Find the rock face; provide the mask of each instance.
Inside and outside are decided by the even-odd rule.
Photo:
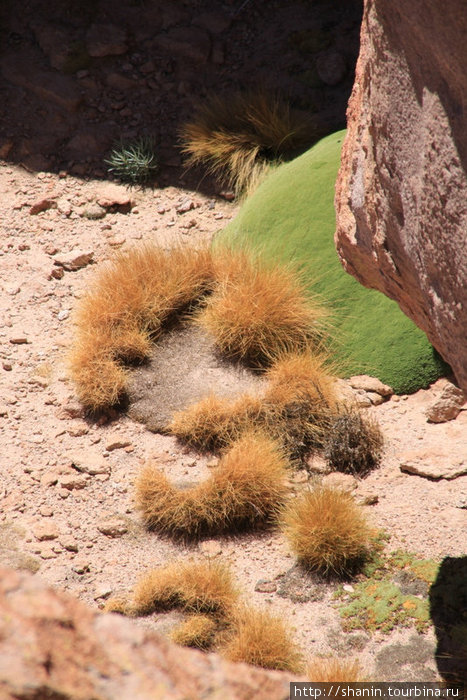
[[[289,697],[289,682],[295,678],[279,672],[268,672],[244,665],[225,662],[215,655],[208,655],[174,646],[163,638],[140,627],[130,620],[93,611],[66,594],[47,586],[36,577],[2,569],[0,573],[0,699],[7,700],[58,698],[62,700],[84,700],[88,698],[131,700],[190,700],[222,698],[226,700],[284,700]]]
[[[336,239],[337,249],[346,270],[366,286],[378,289],[398,302],[401,308],[419,326],[453,369],[462,388],[467,389],[467,258],[465,254],[467,239],[467,41],[467,16],[463,0],[442,3],[437,0],[365,0],[360,53],[353,91],[348,110],[348,129],[336,191],[337,226]]]

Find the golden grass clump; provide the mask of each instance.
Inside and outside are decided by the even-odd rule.
[[[297,272],[288,267],[269,264],[257,256],[243,252],[224,251],[215,255],[214,270],[217,283],[213,293],[198,316],[197,321],[214,339],[221,352],[231,357],[245,361],[255,366],[268,365],[281,354],[303,350],[319,343],[323,336],[323,321],[325,314],[322,306],[308,293]]]
[[[302,670],[302,657],[297,647],[294,643],[282,620],[265,610],[243,606],[238,608],[233,618],[227,641],[221,651],[222,655],[228,660],[236,662],[243,662],[269,669],[284,670],[297,673]]]
[[[179,438],[198,449],[218,449],[228,446],[244,432],[261,429],[280,442],[289,458],[293,460],[303,460],[311,450],[322,447],[328,437],[330,424],[335,417],[338,406],[332,369],[325,355],[306,352],[281,354],[264,374],[269,383],[262,397],[243,395],[234,401],[211,396],[175,414],[167,429]]]
[[[147,527],[163,533],[185,538],[195,538],[205,534],[214,534],[236,529],[268,523],[276,517],[288,494],[287,477],[287,462],[277,442],[259,433],[246,433],[236,441],[224,455],[210,477],[206,481],[186,490],[176,489],[154,465],[146,465],[136,483],[136,501]]]
[[[126,598],[122,597],[111,597],[105,604],[104,608],[104,612],[109,613],[114,612],[123,615],[127,615],[131,614],[131,606],[129,602]]]
[[[154,612],[178,608],[188,613],[203,614],[211,614],[222,617],[228,614],[237,599],[237,592],[234,586],[230,572],[223,564],[214,562],[194,562],[178,561],[161,568],[152,570],[143,575],[136,584],[133,594],[131,609],[133,615],[146,615]]]
[[[75,315],[76,331],[75,342],[69,358],[71,376],[76,386],[78,397],[87,408],[94,411],[108,407],[118,402],[124,393],[126,384],[126,375],[121,363],[141,360],[149,354],[151,339],[159,333],[164,323],[176,312],[180,312],[202,296],[212,284],[212,265],[211,254],[207,249],[189,250],[180,247],[167,251],[154,245],[146,244],[118,254],[113,261],[101,270],[90,289],[81,300]]]
[[[217,628],[216,621],[207,615],[193,614],[183,621],[172,631],[170,636],[172,641],[177,644],[183,646],[197,648],[203,650],[209,649],[213,643]]]
[[[323,486],[318,486],[289,504],[283,515],[283,531],[299,561],[308,568],[324,574],[344,574],[352,570],[358,563],[362,562],[369,551],[371,536],[371,530],[361,509],[350,494],[342,490]]]
[[[298,352],[280,356],[266,373],[269,383],[264,398],[264,416],[265,426],[269,433],[281,440],[285,450],[291,459],[301,461],[312,451],[322,447],[328,435],[331,418],[337,409],[338,403],[336,396],[334,378],[326,355],[307,352]]]
[[[261,399],[248,395],[243,395],[233,401],[211,395],[194,404],[186,409],[175,413],[168,427],[170,432],[185,442],[197,448],[204,450],[223,448],[228,446],[244,432],[252,429],[260,424],[260,418],[263,409]]]
[[[347,683],[353,683],[362,682],[366,679],[363,676],[360,664],[357,659],[351,660],[345,660],[333,657],[325,658],[315,657],[308,662],[305,673],[309,682],[314,683],[338,682]]]
[[[225,177],[230,186],[239,194],[245,190],[258,167],[266,161],[276,160],[282,155],[311,140],[311,131],[308,124],[291,111],[287,103],[275,95],[268,94],[264,91],[236,93],[227,97],[213,96],[200,105],[193,120],[183,126],[180,133],[183,153],[188,156],[187,165],[205,164],[212,174]]]

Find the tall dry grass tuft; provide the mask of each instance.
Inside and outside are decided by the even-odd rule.
[[[171,433],[192,446],[204,450],[218,449],[226,447],[246,431],[251,430],[260,425],[263,408],[261,399],[246,394],[232,401],[211,395],[187,408],[174,414],[168,428]]]
[[[274,266],[252,254],[224,250],[216,254],[214,262],[214,272],[217,285],[196,320],[214,339],[220,350],[228,356],[245,361],[254,366],[269,365],[277,357],[287,352],[295,352],[319,345],[323,337],[325,312],[322,305],[308,293],[297,271],[285,266]]]
[[[308,662],[305,673],[309,682],[316,683],[340,683],[353,683],[362,682],[365,680],[363,676],[361,667],[358,660],[345,660],[337,658],[325,658],[315,657]]]
[[[233,401],[211,396],[175,414],[168,428],[170,432],[189,444],[200,449],[218,449],[227,446],[245,432],[253,430],[263,430],[281,443],[288,457],[293,460],[303,461],[313,449],[320,449],[328,438],[330,424],[334,420],[338,406],[332,368],[325,354],[314,355],[308,352],[281,354],[265,374],[268,384],[262,398],[244,395]]]
[[[211,173],[225,177],[238,194],[246,189],[259,164],[266,161],[275,159],[312,140],[310,125],[292,111],[286,102],[275,95],[268,94],[264,91],[238,93],[225,97],[213,96],[200,105],[193,120],[183,126],[180,133],[183,151],[188,157],[187,164],[190,166],[200,164],[206,165]]]
[[[176,627],[172,632],[170,636],[172,641],[178,645],[196,648],[203,650],[209,649],[213,644],[217,627],[216,621],[207,615],[196,614],[190,616]]]
[[[203,295],[212,285],[212,266],[211,253],[207,249],[189,250],[180,247],[166,251],[154,245],[145,244],[119,254],[100,271],[90,289],[81,300],[75,315],[76,332],[74,345],[69,360],[71,377],[75,384],[79,398],[86,407],[93,411],[108,407],[118,402],[125,390],[126,378],[122,363],[140,361],[149,354],[150,340],[159,333],[164,323],[176,312],[180,312]]]
[[[230,661],[247,663],[269,669],[284,670],[297,673],[302,670],[302,657],[281,619],[273,615],[269,611],[243,606],[238,608],[232,620],[230,632],[226,643],[221,650],[221,654]]]
[[[176,537],[194,538],[207,534],[215,534],[237,529],[267,524],[277,516],[288,495],[287,476],[287,463],[278,443],[259,433],[247,433],[238,439],[224,455],[210,477],[204,482],[185,490],[176,489],[154,465],[147,465],[142,471],[136,483],[136,501],[145,523],[150,528]]]
[[[221,617],[229,614],[237,599],[238,594],[234,586],[230,572],[223,564],[215,562],[194,562],[178,561],[161,568],[152,570],[143,575],[136,584],[133,594],[131,609],[133,615],[146,615],[153,612],[177,608],[189,613],[203,614],[210,614]]]
[[[372,533],[364,514],[351,495],[345,491],[323,486],[318,486],[290,503],[283,513],[282,529],[292,549],[301,563],[312,570],[325,574],[336,574],[341,575],[352,571],[369,553]]]
[[[323,353],[298,352],[282,355],[275,361],[266,374],[269,383],[263,400],[265,425],[270,434],[280,439],[289,457],[298,461],[304,460],[312,450],[321,448],[327,438],[330,423],[338,405],[332,367],[327,356]]]

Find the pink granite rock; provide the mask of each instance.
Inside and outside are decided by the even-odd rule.
[[[346,270],[366,286],[377,289],[396,300],[404,312],[419,326],[453,369],[462,388],[467,389],[467,258],[465,254],[467,223],[467,146],[465,113],[467,108],[467,16],[463,0],[441,3],[436,0],[393,0],[389,3],[381,0],[365,0],[360,52],[353,91],[348,110],[348,129],[336,191],[337,224],[336,239],[337,249]]]

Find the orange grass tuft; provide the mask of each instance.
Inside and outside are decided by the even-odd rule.
[[[206,164],[211,173],[226,177],[230,185],[239,193],[245,190],[259,165],[268,160],[275,159],[310,140],[310,127],[290,110],[289,106],[276,95],[270,95],[263,91],[239,93],[225,97],[213,96],[198,107],[195,118],[181,129],[182,150],[188,157],[188,165]]]
[[[229,570],[222,563],[210,562],[192,562],[178,561],[161,568],[152,570],[143,575],[136,584],[133,594],[132,611],[133,615],[145,615],[153,612],[177,608],[189,613],[208,613],[223,617],[229,612],[237,599],[237,592],[233,584]]]
[[[282,354],[265,374],[270,383],[264,397],[264,408],[265,424],[269,432],[280,440],[290,458],[299,461],[304,459],[313,449],[322,448],[329,430],[329,424],[338,404],[335,389],[335,382],[327,357],[323,354],[312,354],[308,352]]]
[[[177,644],[183,646],[192,647],[204,650],[210,648],[213,643],[217,626],[215,620],[206,615],[196,614],[190,616],[182,622],[172,631],[170,636],[172,641]]]
[[[323,321],[325,314],[323,308],[306,290],[297,272],[285,266],[274,266],[251,254],[223,251],[215,255],[214,268],[217,285],[196,320],[202,327],[211,334],[220,350],[227,355],[259,366],[268,365],[277,357],[287,352],[294,352],[306,349],[321,342],[323,335]]]
[[[78,395],[84,405],[95,412],[118,402],[125,390],[126,375],[121,363],[142,360],[148,355],[150,348],[150,339],[159,333],[162,326],[172,314],[179,312],[196,300],[212,285],[212,264],[210,252],[206,249],[190,250],[181,247],[166,251],[154,245],[145,244],[119,254],[99,272],[91,288],[81,301],[75,315],[76,335],[74,346],[70,354],[70,374],[76,386]]]
[[[270,522],[278,513],[285,501],[288,493],[287,480],[287,463],[277,442],[259,433],[247,433],[238,439],[224,455],[212,474],[205,482],[186,490],[180,490],[174,487],[154,465],[147,465],[140,474],[136,486],[136,501],[147,527],[175,536],[192,538]]]
[[[302,670],[302,657],[297,647],[292,640],[282,620],[265,610],[242,606],[236,612],[232,621],[232,626],[227,642],[221,651],[222,655],[230,661],[247,663],[269,669],[284,670],[297,673]]]
[[[325,658],[315,657],[308,662],[306,669],[306,675],[309,682],[316,683],[334,682],[351,683],[363,682],[365,680],[362,674],[362,670],[358,660],[344,660],[337,658]]]
[[[343,574],[352,570],[356,564],[362,562],[368,553],[372,534],[363,512],[350,494],[342,490],[319,486],[288,504],[283,516],[283,531],[292,549],[300,562],[310,569],[326,574]]]
[[[259,425],[262,411],[262,403],[260,398],[244,395],[233,401],[219,398],[211,395],[187,408],[174,414],[168,429],[171,433],[192,446],[205,450],[227,447],[244,432],[250,430]]]
[[[327,437],[330,424],[334,418],[338,407],[331,368],[326,356],[302,352],[280,355],[265,374],[268,384],[263,398],[243,395],[234,401],[211,396],[175,414],[168,428],[172,433],[189,444],[201,449],[218,449],[229,445],[244,432],[258,429],[263,430],[281,443],[290,459],[303,460],[312,449],[322,447]]]

